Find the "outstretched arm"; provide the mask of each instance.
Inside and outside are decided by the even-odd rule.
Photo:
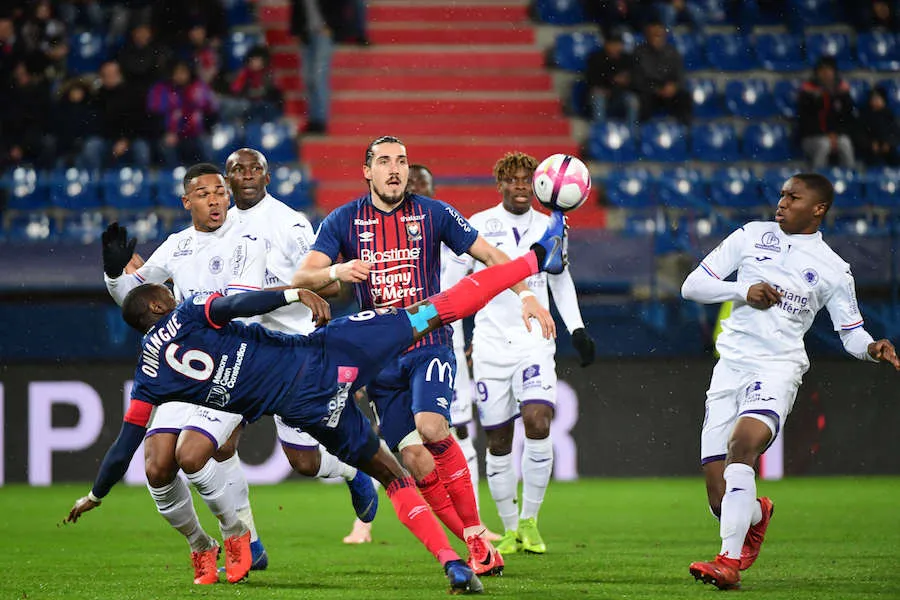
[[[225,326],[231,319],[261,315],[295,302],[301,302],[312,310],[313,318],[318,326],[322,326],[330,320],[330,309],[326,301],[310,290],[293,288],[282,291],[269,291],[247,292],[232,296],[213,295],[207,301],[207,314],[211,324],[218,327]]]

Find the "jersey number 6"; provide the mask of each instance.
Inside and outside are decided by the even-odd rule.
[[[194,349],[186,350],[179,361],[175,355],[180,349],[180,345],[172,343],[166,348],[165,357],[167,364],[175,371],[195,380],[202,381],[209,379],[213,372],[215,365],[212,357],[201,350]],[[203,367],[199,369],[194,367],[197,362]]]

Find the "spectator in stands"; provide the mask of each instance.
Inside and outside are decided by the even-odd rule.
[[[348,41],[353,38],[355,27],[352,21],[348,21],[347,15],[352,13],[352,0],[292,0],[291,32],[300,40],[302,58],[301,63],[302,78],[305,86],[308,114],[304,134],[326,133],[329,116],[331,62],[335,43]]]
[[[152,23],[160,41],[170,47],[186,45],[189,31],[195,26],[200,26],[205,29],[206,35],[214,47],[219,48],[227,33],[227,20],[225,10],[221,0],[157,0],[152,3],[153,9],[153,19]]]
[[[99,0],[67,0],[59,4],[59,15],[69,30],[74,32],[85,31],[101,32],[105,30],[107,21],[104,9]]]
[[[801,146],[813,169],[821,169],[827,166],[831,157],[835,155],[841,167],[854,167],[854,150],[850,135],[854,124],[854,108],[848,83],[838,76],[836,62],[832,57],[822,57],[816,64],[812,78],[802,84],[798,97],[798,107],[797,114]]]
[[[896,33],[900,32],[900,18],[898,18],[897,6],[885,0],[869,0],[861,11],[858,7],[858,1],[854,3],[847,15],[853,15],[857,16],[857,29],[861,31],[872,31],[891,32]]]
[[[13,84],[6,104],[0,112],[0,118],[7,155],[2,162],[31,164],[39,168],[53,168],[53,144],[48,115],[52,115],[51,94],[50,86],[42,72],[22,61],[17,64],[13,72]]]
[[[876,87],[870,91],[866,104],[860,112],[859,127],[859,138],[857,144],[863,162],[868,166],[897,166],[900,162],[898,155],[898,144],[900,144],[900,125],[887,103],[887,92],[881,87]]]
[[[115,0],[108,7],[109,19],[109,29],[107,39],[111,45],[119,46],[136,23],[150,23],[152,19],[152,0]]]
[[[686,25],[696,30],[702,29],[705,24],[705,15],[703,9],[700,5],[682,0],[666,0],[654,3],[653,11],[656,17],[662,22],[666,29],[671,29],[680,25]]]
[[[25,60],[26,56],[25,48],[21,38],[17,35],[13,19],[9,14],[0,15],[0,101],[5,105],[7,96],[12,85],[13,72],[16,65]]]
[[[608,35],[602,48],[594,52],[588,57],[585,74],[591,100],[592,120],[603,123],[609,116],[624,118],[631,128],[635,127],[638,121],[640,104],[637,95],[633,90],[633,79],[634,61],[632,56],[624,51],[623,37],[621,31],[615,30]]]
[[[57,169],[75,166],[83,167],[82,150],[88,137],[97,134],[97,109],[88,84],[85,80],[80,78],[67,81],[60,88],[60,97],[49,119],[53,123],[55,162]]]
[[[249,121],[275,121],[282,115],[281,107],[282,99],[280,90],[275,84],[274,77],[269,64],[269,54],[265,47],[257,46],[250,50],[245,57],[243,66],[237,73],[230,87],[230,95],[221,98],[223,119],[230,120],[237,119]]]
[[[56,17],[51,0],[38,0],[31,7],[21,28],[22,37],[29,59],[34,58],[33,68],[40,69],[48,78],[60,78],[65,72],[65,63],[69,50],[66,28],[64,23]]]
[[[651,2],[644,0],[581,0],[586,17],[599,25],[604,35],[607,36],[611,31],[625,27],[632,30],[640,30],[645,24],[651,6]]]
[[[134,86],[145,94],[153,84],[164,76],[166,67],[171,57],[169,50],[155,40],[153,32],[149,25],[145,23],[137,23],[130,32],[130,38],[118,55],[117,59],[124,77],[130,86]]]
[[[184,43],[176,51],[176,57],[189,63],[197,77],[215,90],[225,88],[224,84],[220,79],[221,60],[219,47],[209,39],[204,25],[197,23],[188,29]]]
[[[634,86],[640,96],[641,121],[646,121],[658,113],[663,113],[673,117],[684,124],[689,124],[692,116],[692,102],[690,94],[685,88],[683,59],[675,48],[666,40],[666,31],[662,23],[656,21],[648,24],[645,30],[646,41],[638,46],[634,54],[635,69],[634,74]]]
[[[212,149],[208,129],[217,119],[218,105],[213,91],[202,81],[196,78],[185,61],[175,61],[172,66],[169,78],[158,82],[150,89],[147,101],[147,108],[158,119],[162,133],[158,148],[162,160],[167,168],[173,168],[181,164],[203,162],[212,162]]]
[[[150,167],[151,153],[148,138],[152,135],[145,116],[145,96],[124,81],[119,64],[115,61],[107,61],[99,69],[100,87],[96,94],[95,103],[98,115],[98,132],[86,140],[83,152],[82,164],[86,169],[95,170],[109,167],[132,166],[144,169]]]
[[[761,23],[785,23],[791,33],[802,33],[803,22],[796,11],[790,10],[787,0],[727,0],[726,5],[726,12],[729,16],[729,20],[737,23],[739,31],[745,35],[750,34],[755,26]]]

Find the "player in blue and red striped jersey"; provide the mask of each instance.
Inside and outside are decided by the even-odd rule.
[[[90,493],[76,501],[66,520],[75,523],[84,512],[94,509],[123,476],[143,437],[153,407],[171,401],[184,401],[241,415],[250,423],[264,414],[281,416],[288,426],[303,428],[339,458],[382,482],[399,518],[443,566],[453,593],[480,592],[484,589],[471,568],[461,561],[411,479],[374,433],[369,422],[352,400],[353,394],[410,347],[451,322],[475,313],[499,292],[542,270],[557,273],[564,269],[565,223],[562,213],[555,213],[545,235],[522,257],[466,277],[455,286],[404,309],[391,307],[365,311],[333,322],[307,336],[271,332],[257,324],[247,325],[232,319],[260,315],[298,301],[307,305],[320,325],[330,316],[327,303],[311,291],[300,289],[253,292],[227,297],[216,294],[205,300],[195,296],[179,304],[165,285],[145,284],[131,291],[123,303],[123,319],[144,334],[134,380],[131,403],[118,437],[105,456]],[[208,464],[192,475],[202,474]]]
[[[294,286],[318,290],[337,281],[352,283],[361,309],[410,306],[440,291],[441,243],[457,254],[467,253],[488,266],[509,262],[507,255],[487,242],[453,207],[441,201],[407,192],[409,169],[406,146],[396,137],[384,136],[373,140],[366,149],[363,173],[369,192],[332,212],[321,224],[315,244],[292,280]],[[470,555],[469,564],[477,574],[496,574],[503,570],[502,558],[485,538],[467,464],[459,444],[449,432],[449,412],[456,366],[449,327],[435,329],[382,371],[366,388],[381,420],[381,435],[392,450],[398,450],[427,502],[450,530],[466,542]],[[511,287],[522,299],[522,315],[530,332],[532,318],[537,319],[546,338],[556,334],[553,319],[521,280]]]

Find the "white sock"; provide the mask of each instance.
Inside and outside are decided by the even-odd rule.
[[[194,473],[186,473],[189,480],[195,487],[203,500],[219,521],[223,537],[229,537],[242,534],[246,527],[239,518],[234,503],[234,496],[227,487],[224,471],[214,459],[210,459],[203,468]]]
[[[750,522],[751,526],[758,524],[762,519],[762,511],[761,506],[757,499],[753,506],[753,513]]]
[[[337,457],[329,453],[323,446],[319,445],[318,448],[320,456],[320,467],[316,475],[317,478],[326,478],[341,477],[347,481],[351,481],[356,475],[357,469],[340,461]]]
[[[233,496],[233,501],[238,517],[249,528],[251,535],[251,541],[256,541],[258,536],[249,499],[249,486],[237,452],[233,456],[226,460],[219,463],[220,467],[224,473],[229,491]]]
[[[477,457],[477,452],[474,446],[471,435],[463,439],[457,439],[468,465],[474,493],[476,502],[476,508],[480,509],[480,505],[478,489],[479,479],[479,467]]]
[[[516,530],[518,525],[517,496],[517,478],[512,465],[512,454],[496,457],[489,450],[486,454],[486,475],[490,490],[505,530]]]
[[[184,535],[193,551],[198,552],[210,549],[216,543],[203,529],[199,522],[197,513],[194,508],[189,488],[181,477],[177,477],[170,484],[157,488],[147,485],[149,491],[157,507],[159,514],[175,529]]]
[[[553,447],[550,435],[543,439],[525,439],[521,466],[523,485],[522,496],[521,519],[536,518],[541,507],[552,472],[553,464]]]
[[[724,475],[726,489],[722,504],[720,527],[720,535],[722,539],[721,553],[730,558],[739,559],[743,543],[750,525],[754,510],[754,505],[758,506],[756,499],[755,473],[753,468],[748,465],[737,463],[732,463],[725,468]]]

